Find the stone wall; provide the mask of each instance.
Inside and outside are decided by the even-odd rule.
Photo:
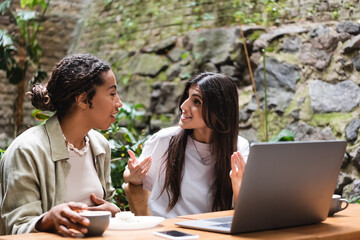
[[[80,21],[91,5],[92,0],[52,0],[46,16],[46,20],[42,25],[44,29],[39,35],[38,39],[43,49],[43,56],[40,61],[43,69],[50,73],[54,65],[67,54],[72,47],[74,42],[82,25]],[[0,70],[0,100],[1,104],[0,113],[0,147],[4,148],[11,142],[14,137],[14,105],[17,93],[17,87],[9,83],[4,72]],[[31,114],[34,109],[28,99],[24,104],[24,119],[23,130],[38,123],[31,117]],[[4,16],[0,16],[0,27],[8,29],[8,33],[14,33],[14,25],[9,14]],[[13,1],[13,6],[18,6],[19,1]]]
[[[263,3],[273,1],[211,0],[194,1],[190,0],[177,1],[173,0],[150,0],[146,1],[136,0],[114,0],[112,1],[94,1],[97,11],[90,19],[86,33],[81,37],[87,42],[77,48],[85,51],[104,52],[120,47],[124,47],[128,50],[136,50],[154,41],[158,41],[173,36],[179,36],[191,30],[203,28],[237,25],[241,20],[244,25],[250,22],[259,22],[272,24],[286,24],[304,21],[314,22],[354,20],[360,19],[360,7],[359,0],[279,0],[267,5],[271,10],[266,10]]]
[[[130,75],[124,75],[121,66],[126,58],[142,47],[175,36],[183,36],[189,31],[196,29],[226,26],[236,26],[240,20],[254,21],[256,14],[250,14],[259,11],[261,19],[285,24],[306,21],[315,22],[333,20],[356,20],[360,18],[359,4],[358,0],[326,1],[322,0],[313,1],[307,0],[278,1],[273,6],[276,12],[270,12],[263,10],[264,6],[259,0],[255,5],[243,1],[223,0],[182,1],[168,0],[147,1],[133,0],[128,1],[120,0],[105,1],[97,0],[80,0],[68,1],[52,0],[44,25],[44,29],[39,35],[39,40],[43,49],[44,56],[40,59],[44,69],[50,72],[54,64],[68,53],[77,52],[91,52],[109,61],[113,66],[120,82],[127,82]],[[0,147],[6,147],[14,137],[14,102],[16,95],[16,86],[9,85],[5,77],[4,72],[0,71],[0,99],[3,103],[0,110]],[[27,100],[24,106],[24,121],[23,130],[36,123],[31,116],[33,108]],[[14,25],[10,23],[9,15],[0,16],[0,28],[6,28],[11,32]],[[151,101],[145,98],[142,99],[148,106]],[[150,91],[149,84],[141,83]],[[19,1],[14,0],[12,4],[18,5]]]

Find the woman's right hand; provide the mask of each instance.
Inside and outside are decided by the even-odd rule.
[[[151,156],[146,157],[143,161],[139,162],[138,162],[134,153],[130,150],[128,150],[128,154],[130,155],[130,158],[128,162],[127,170],[125,170],[124,174],[124,178],[125,182],[128,182],[136,185],[140,185],[145,177],[146,174],[150,168],[152,160]]]
[[[64,236],[71,237],[77,237],[76,233],[69,229],[73,229],[85,234],[88,232],[86,226],[89,226],[90,222],[86,217],[80,215],[79,212],[87,209],[88,208],[86,204],[74,202],[68,202],[55,206],[48,211],[44,215],[37,223],[35,228],[39,231],[46,232],[55,232]]]

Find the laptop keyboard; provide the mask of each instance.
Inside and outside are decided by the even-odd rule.
[[[233,217],[234,216],[230,216],[228,217],[214,218],[206,219],[206,221],[212,221],[220,223],[228,223],[230,222],[231,224]]]
[[[229,216],[229,217],[216,218],[206,219],[206,221],[212,221],[218,223],[211,226],[217,227],[228,228],[230,229],[231,227],[233,216]]]
[[[231,222],[227,222],[229,223],[225,223],[214,225],[215,227],[219,227],[230,228],[231,226]]]

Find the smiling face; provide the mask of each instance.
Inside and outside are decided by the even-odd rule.
[[[203,104],[202,93],[200,87],[196,85],[194,85],[189,88],[188,97],[182,104],[180,108],[182,112],[179,123],[179,126],[184,129],[194,129],[194,133],[196,140],[197,138],[198,133],[211,132],[210,128],[206,125],[202,116],[202,108]]]
[[[101,74],[101,78],[102,77],[105,83],[99,86],[95,86],[96,92],[92,100],[91,99],[92,104],[92,108],[88,108],[87,111],[88,116],[87,119],[91,122],[92,128],[96,128],[101,130],[105,130],[109,128],[111,124],[116,121],[115,115],[119,112],[119,108],[123,105],[117,93],[117,89],[116,80],[113,72],[110,70]]]

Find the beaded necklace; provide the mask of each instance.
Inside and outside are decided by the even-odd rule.
[[[68,151],[70,150],[73,151],[79,155],[82,156],[86,153],[88,152],[89,148],[89,138],[86,136],[84,137],[85,141],[85,146],[81,149],[80,150],[77,148],[70,142],[67,139],[63,133],[63,135]]]

